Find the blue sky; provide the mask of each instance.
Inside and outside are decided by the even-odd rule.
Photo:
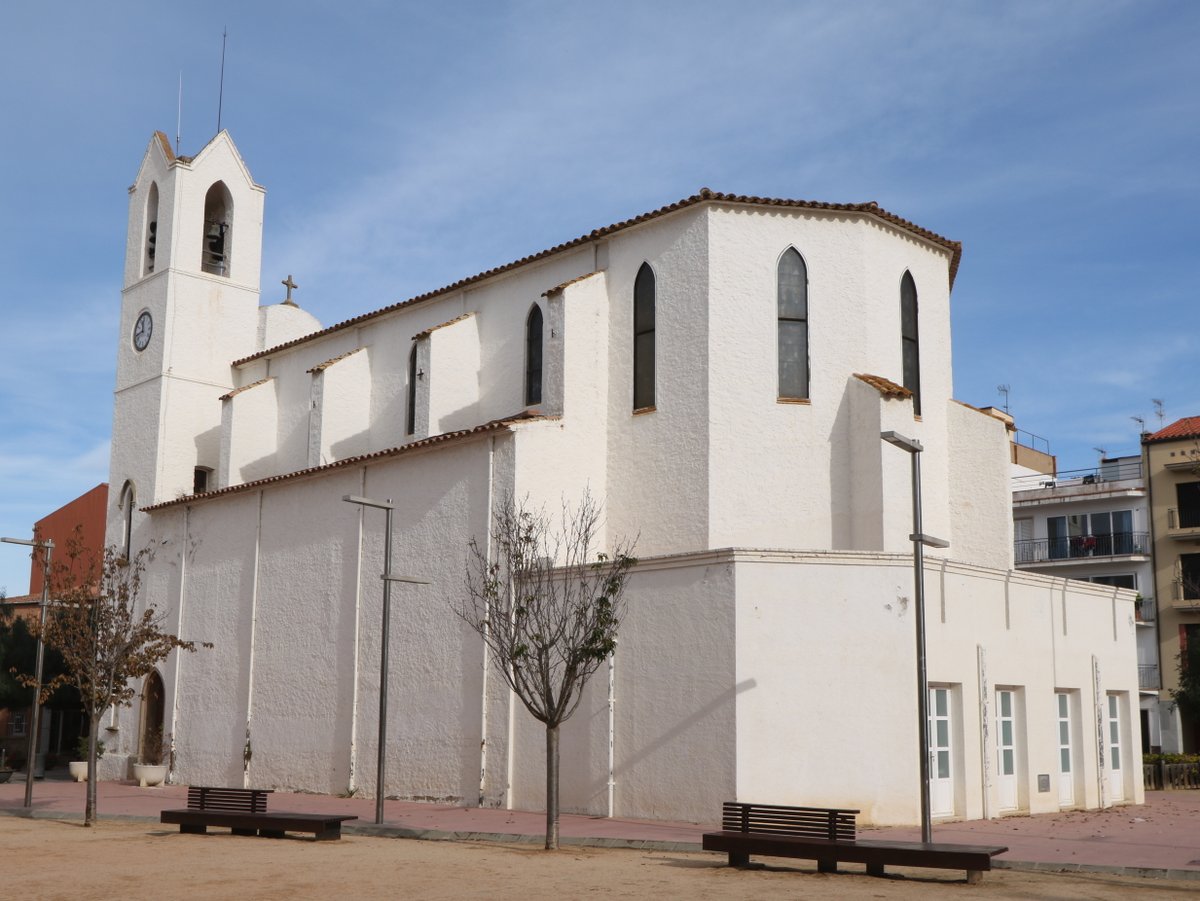
[[[1097,446],[1114,455],[1137,450],[1136,415],[1156,426],[1151,397],[1165,401],[1166,421],[1200,412],[1196,357],[1200,165],[1200,4],[1189,2],[804,2],[414,3],[398,2],[12,4],[0,33],[3,138],[0,147],[0,296],[7,348],[0,360],[0,535],[28,536],[32,522],[106,478],[128,186],[153,130],[175,135],[179,75],[183,76],[182,153],[195,153],[215,132],[222,27],[229,31],[222,118],[266,195],[263,300],[280,300],[279,279],[294,274],[301,303],[326,324],[417,294],[710,187],[719,191],[842,202],[872,201],[966,246],[953,297],[956,397],[976,405],[999,404],[998,384],[1011,385],[1010,406],[1021,428],[1048,438],[1062,469],[1094,465]],[[0,553],[0,584],[16,595],[27,587],[28,561],[10,546]]]

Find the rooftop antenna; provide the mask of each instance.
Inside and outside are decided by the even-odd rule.
[[[1134,422],[1138,424],[1139,436],[1146,433],[1144,417],[1135,415],[1130,417]]]
[[[1107,454],[1107,448],[1097,446],[1092,449],[1097,452],[1102,460],[1106,458]]]
[[[1009,405],[1009,396],[1011,389],[1010,385],[1006,384],[997,385],[997,390],[1004,398],[1004,402],[1003,409],[1006,414],[1010,412]]]
[[[177,113],[177,126],[175,140],[175,153],[177,157],[180,151],[181,129],[182,93],[182,69],[179,73],[178,90]]]
[[[218,116],[217,123],[217,133],[219,134],[221,130],[221,123],[223,100],[223,83],[227,34],[227,26],[223,29],[222,50],[220,73],[219,90]]]
[[[1155,414],[1158,420],[1159,429],[1163,428],[1164,415],[1164,403],[1162,399],[1152,398],[1151,401],[1155,408]]]

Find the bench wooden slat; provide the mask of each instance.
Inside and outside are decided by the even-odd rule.
[[[838,862],[865,863],[869,874],[882,875],[886,865],[966,870],[968,883],[977,883],[991,866],[991,857],[1006,852],[1008,847],[857,839],[855,818],[859,810],[750,804],[743,802],[724,802],[722,809],[722,831],[702,835],[702,847],[706,850],[727,852],[731,866],[746,866],[752,854],[817,860],[819,871],[836,872]]]

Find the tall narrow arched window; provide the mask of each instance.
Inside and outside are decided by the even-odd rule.
[[[136,503],[136,492],[132,481],[126,481],[122,489],[119,505],[122,515],[122,527],[121,536],[123,557],[128,560],[131,556],[133,514]]]
[[[900,288],[901,312],[903,385],[911,391],[913,396],[913,410],[918,416],[921,412],[920,373],[919,356],[919,332],[918,301],[916,286],[910,272],[906,271],[902,279]]]
[[[152,182],[149,190],[146,208],[145,225],[145,241],[143,275],[149,275],[155,271],[155,260],[158,222],[159,192],[156,183]]]
[[[636,410],[655,406],[655,276],[648,263],[643,263],[636,276],[634,287],[634,355],[633,378],[633,408]]]
[[[201,266],[203,272],[228,277],[230,269],[230,252],[232,241],[232,198],[224,183],[218,181],[209,188],[205,198],[202,243]]]
[[[414,343],[410,352],[408,367],[407,400],[406,413],[406,436],[415,434],[416,411],[417,351],[417,344]]]
[[[543,316],[539,306],[534,304],[527,318],[525,342],[525,364],[524,401],[527,406],[540,404],[542,399],[543,333]]]
[[[777,271],[778,363],[778,397],[788,399],[809,399],[808,311],[807,302],[807,270],[803,259],[795,248],[789,247],[780,258]]]

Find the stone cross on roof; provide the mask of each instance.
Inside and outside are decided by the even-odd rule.
[[[296,304],[292,297],[292,291],[300,286],[295,284],[290,273],[289,273],[286,279],[280,283],[286,287],[287,291],[284,303],[295,306]]]

